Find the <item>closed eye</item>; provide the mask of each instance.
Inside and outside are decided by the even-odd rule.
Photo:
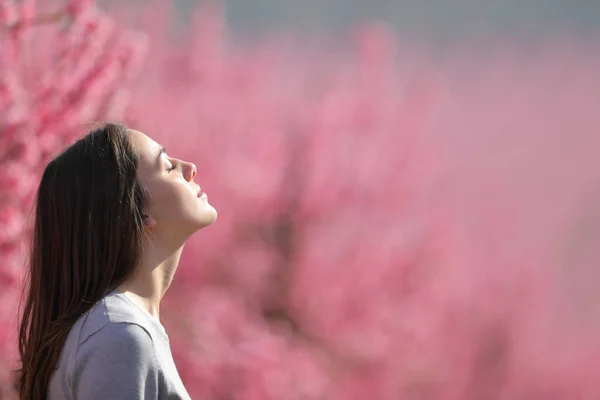
[[[170,159],[166,154],[166,152],[165,151],[165,156],[169,161],[169,163],[171,166],[167,168],[167,171],[170,172],[176,169],[176,163],[173,163]]]

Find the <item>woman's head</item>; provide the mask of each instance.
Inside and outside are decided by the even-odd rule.
[[[38,189],[35,212],[35,221],[27,281],[28,293],[19,332],[19,349],[22,363],[18,384],[21,398],[45,398],[48,382],[68,333],[75,321],[106,293],[134,276],[147,240],[172,246],[178,241],[180,245],[195,231],[214,222],[217,213],[205,200],[195,197],[200,187],[194,183],[196,169],[194,165],[177,159],[167,157],[158,144],[142,133],[118,124],[106,124],[80,139],[61,153],[46,166]]]
[[[217,212],[208,202],[199,185],[195,183],[196,166],[192,163],[168,156],[164,148],[146,135],[138,131],[130,130],[130,136],[139,158],[137,176],[139,181],[146,189],[149,195],[144,210],[144,220],[145,226],[151,233],[155,240],[166,246],[178,246],[196,231],[213,223],[217,217]]]

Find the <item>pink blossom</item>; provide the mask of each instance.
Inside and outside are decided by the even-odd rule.
[[[357,28],[346,53],[316,47],[300,39],[265,38],[240,45],[229,33],[220,7],[200,6],[191,29],[177,44],[165,38],[169,12],[164,4],[146,8],[145,31],[133,31],[121,16],[96,9],[92,1],[70,1],[64,10],[71,18],[67,28],[35,25],[40,12],[29,0],[18,5],[0,1],[0,22],[31,21],[31,30],[44,29],[43,39],[29,42],[21,29],[11,31],[14,54],[0,55],[0,256],[0,326],[8,326],[22,264],[18,250],[31,226],[25,225],[41,170],[50,157],[83,132],[89,121],[116,117],[160,141],[173,155],[196,162],[199,182],[219,211],[218,223],[190,238],[172,287],[164,301],[164,315],[180,374],[193,398],[285,399],[595,399],[599,395],[594,373],[599,365],[598,319],[593,316],[597,301],[592,263],[598,257],[596,200],[584,201],[598,182],[598,115],[593,105],[599,103],[598,55],[570,41],[541,43],[535,57],[523,57],[513,43],[490,43],[487,57],[465,43],[440,61],[426,46],[400,42],[386,26],[371,23]],[[0,335],[0,348],[7,348],[15,338]],[[10,365],[15,354],[7,352],[0,362]]]

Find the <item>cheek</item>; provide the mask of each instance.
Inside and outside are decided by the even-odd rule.
[[[183,187],[171,184],[161,183],[163,184],[156,184],[148,188],[150,192],[151,196],[149,203],[151,212],[157,220],[176,220],[188,213],[190,208],[196,200],[192,195],[190,191]]]

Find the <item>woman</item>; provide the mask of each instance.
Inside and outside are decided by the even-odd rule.
[[[22,363],[17,384],[21,399],[189,399],[172,358],[167,335],[159,319],[160,302],[172,281],[186,240],[196,231],[213,223],[218,215],[195,182],[196,168],[194,164],[168,156],[161,146],[144,134],[117,124],[108,124],[93,131],[69,147],[46,166],[38,189],[34,230],[27,284],[28,293],[19,332],[19,350]]]

